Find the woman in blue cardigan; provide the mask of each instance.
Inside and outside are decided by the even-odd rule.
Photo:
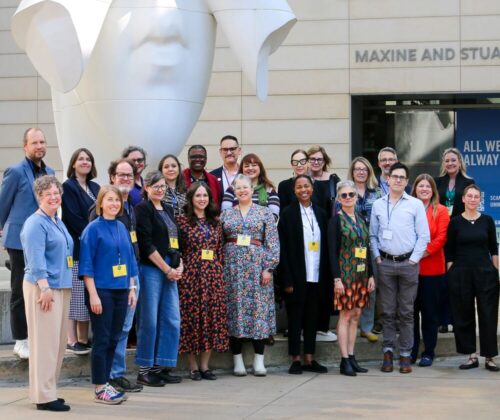
[[[127,305],[134,307],[136,303],[136,286],[135,279],[138,274],[138,268],[129,232],[124,224],[115,219],[123,212],[123,204],[121,194],[115,186],[102,186],[96,201],[96,212],[99,217],[89,224],[85,229],[81,238],[79,275],[84,278],[86,289],[86,301],[89,308],[93,331],[93,346],[91,359],[92,371],[92,382],[95,386],[95,402],[109,404],[118,404],[124,401],[124,394],[116,390],[108,383],[115,350],[121,334],[127,311]]]

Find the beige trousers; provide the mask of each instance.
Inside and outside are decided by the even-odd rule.
[[[32,403],[46,403],[57,399],[56,385],[60,372],[67,342],[67,330],[71,289],[52,289],[53,295],[53,302],[51,310],[47,312],[43,312],[38,301],[41,292],[37,285],[24,281],[23,289],[28,330],[29,356],[29,396]]]

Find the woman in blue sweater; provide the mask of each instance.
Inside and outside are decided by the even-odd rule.
[[[95,402],[110,404],[120,404],[124,399],[124,394],[117,391],[108,382],[115,349],[121,333],[127,310],[127,305],[134,307],[136,303],[136,289],[135,278],[138,274],[138,269],[129,233],[124,225],[115,219],[123,212],[123,203],[119,190],[113,186],[105,186],[100,189],[96,202],[96,212],[99,217],[89,224],[83,232],[80,244],[80,258],[79,275],[85,280],[86,294],[86,302],[89,308],[93,333],[93,347],[91,360],[92,374],[92,382],[95,386]]]

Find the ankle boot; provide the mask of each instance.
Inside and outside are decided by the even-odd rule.
[[[242,354],[237,354],[239,355],[233,355],[233,359],[234,367],[233,374],[236,376],[246,376],[247,374],[243,360]]]
[[[266,376],[267,372],[267,371],[264,365],[264,355],[262,354],[255,354],[254,357],[253,366],[253,370],[254,376]]]
[[[340,365],[340,373],[346,376],[357,376],[356,372],[354,371],[352,366],[348,358],[346,358],[342,357]]]
[[[349,361],[354,371],[360,373],[367,373],[368,371],[368,369],[361,367],[356,360],[354,355],[349,355]]]

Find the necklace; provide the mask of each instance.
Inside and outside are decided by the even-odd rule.
[[[473,225],[474,225],[475,222],[479,219],[481,215],[479,214],[478,216],[472,219],[470,219],[462,215],[464,218],[466,220]]]

